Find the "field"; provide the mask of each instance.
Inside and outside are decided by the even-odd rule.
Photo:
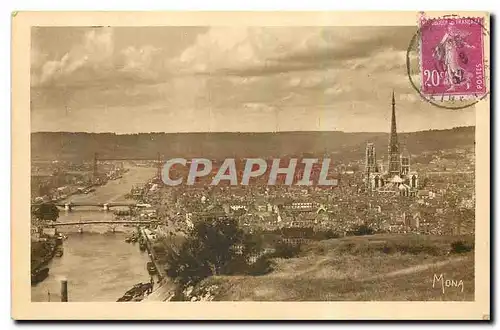
[[[460,239],[472,245],[472,237],[457,237],[402,235],[371,235],[373,236],[350,237],[316,242],[306,246],[298,257],[287,259],[275,259],[274,272],[261,276],[229,276],[208,278],[194,289],[191,296],[202,296],[209,286],[213,295],[213,300],[246,301],[398,301],[447,300],[474,301],[474,258],[473,251],[458,253],[450,252],[450,244]],[[443,285],[447,280],[462,281],[464,286],[444,286],[444,293],[439,277],[442,273]]]

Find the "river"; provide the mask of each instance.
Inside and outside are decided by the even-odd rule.
[[[68,281],[68,301],[90,302],[95,301],[110,302],[115,301],[136,283],[149,281],[149,276],[145,266],[149,259],[146,252],[140,252],[138,245],[123,242],[127,234],[123,232],[112,233],[110,225],[88,225],[83,227],[83,233],[79,234],[76,226],[62,227],[58,230],[65,233],[68,238],[63,242],[64,254],[61,258],[56,257],[49,263],[50,272],[48,277],[42,282],[33,287],[31,293],[32,301],[60,301],[60,280],[65,277]],[[67,201],[78,202],[117,202],[126,201],[124,195],[128,193],[134,185],[143,184],[155,175],[155,168],[137,167],[130,167],[128,172],[120,179],[109,181],[106,185],[99,187],[93,193],[71,196]],[[94,207],[75,207],[72,212],[61,211],[58,221],[63,222],[72,222],[82,220],[104,220],[113,218],[113,213],[104,211]],[[128,228],[116,228],[121,231]]]

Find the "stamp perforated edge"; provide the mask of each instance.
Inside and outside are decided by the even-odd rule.
[[[418,55],[419,67],[419,77],[420,81],[419,92],[422,97],[425,97],[433,101],[443,102],[450,101],[460,101],[477,100],[471,106],[488,95],[490,92],[490,83],[491,85],[490,76],[486,68],[490,67],[485,58],[484,53],[484,32],[489,35],[489,31],[485,28],[483,24],[479,23],[484,31],[481,34],[481,52],[483,68],[483,74],[485,87],[485,91],[481,93],[470,93],[464,94],[460,92],[453,93],[435,94],[424,92],[422,88],[422,56],[421,23],[423,19],[430,21],[434,20],[455,18],[458,19],[468,19],[475,20],[480,19],[484,22],[484,17],[461,16],[456,14],[452,14],[433,17],[428,17],[425,12],[421,11],[418,15],[417,20],[418,34],[419,36],[416,43],[416,54]]]

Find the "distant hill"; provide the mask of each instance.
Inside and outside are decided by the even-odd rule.
[[[112,133],[56,132],[36,132],[31,135],[31,150],[33,159],[91,159],[96,151],[101,158],[109,157],[120,158],[132,157],[156,159],[158,152],[164,157],[204,157],[211,158],[234,157],[255,157],[288,156],[335,154],[343,159],[359,159],[364,153],[366,142],[374,142],[379,156],[386,155],[389,133],[349,133],[333,131],[334,132],[300,132],[254,133],[223,132],[219,133],[147,133],[120,135]],[[446,130],[432,130],[398,134],[400,143],[406,146],[410,153],[417,154],[426,151],[434,151],[459,147],[469,147],[474,145],[475,127],[460,127]]]

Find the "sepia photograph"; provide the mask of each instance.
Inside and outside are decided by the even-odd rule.
[[[313,25],[314,14],[275,14],[277,18],[240,13],[231,19],[231,13],[177,16],[167,25],[156,15],[148,25],[145,12],[137,24],[115,23],[121,15],[108,13],[108,24],[103,16],[72,23],[56,14],[19,13],[18,36],[14,28],[13,47],[28,53],[18,60],[19,70],[13,70],[14,91],[23,101],[13,106],[13,151],[13,180],[22,183],[13,194],[13,297],[17,301],[49,310],[64,303],[112,303],[113,309],[145,311],[144,302],[159,309],[210,308],[213,302],[239,303],[232,307],[241,311],[247,303],[319,303],[369,302],[381,308],[379,315],[394,319],[388,304],[423,303],[464,303],[445,315],[475,319],[489,319],[489,96],[489,15],[482,13],[360,13],[354,22],[338,20],[340,12]],[[47,313],[65,319],[62,310]],[[71,315],[86,315],[75,308]],[[292,15],[300,18],[290,25]]]

